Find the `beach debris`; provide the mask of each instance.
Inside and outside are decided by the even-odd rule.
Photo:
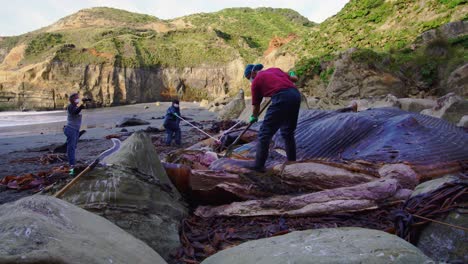
[[[108,135],[107,136],[106,134],[105,139],[110,139],[114,138],[119,139],[123,137],[123,134],[110,134]]]
[[[175,150],[167,155],[166,160],[169,163],[174,163],[186,165],[190,166],[193,169],[208,169],[213,162],[219,158],[216,153],[211,151],[199,150]]]
[[[64,154],[47,153],[39,157],[34,157],[26,158],[15,160],[10,161],[10,163],[40,163],[44,165],[45,165],[62,162],[66,161],[67,159],[66,155]]]
[[[351,213],[335,213],[324,216],[310,217],[302,217],[286,218],[281,216],[263,217],[223,217],[203,218],[195,216],[190,216],[183,220],[181,231],[181,240],[183,245],[178,251],[176,255],[177,259],[186,259],[199,262],[218,251],[233,247],[247,241],[263,238],[278,236],[287,234],[293,231],[323,228],[330,228],[351,226],[369,228],[380,230],[387,230],[393,227],[390,212],[394,207],[385,207],[383,208],[370,211]]]
[[[35,173],[29,173],[17,176],[11,175],[3,177],[0,181],[0,185],[4,186],[8,189],[12,189],[20,191],[27,190],[32,190],[36,192],[40,191],[49,186],[56,183],[57,181],[70,178],[68,174],[68,167],[56,167],[48,171],[42,171]],[[81,171],[82,169],[79,165],[76,171]]]
[[[148,133],[155,133],[164,132],[164,130],[161,130],[161,129],[150,126],[148,126],[144,131]]]
[[[0,263],[61,263],[68,264],[80,262],[91,263],[130,263],[167,264],[160,255],[142,241],[134,237],[104,218],[59,199],[50,196],[38,195],[33,195],[11,203],[0,205]]]
[[[145,125],[149,125],[150,123],[141,119],[134,117],[126,117],[128,118],[124,118],[116,124],[116,127],[121,127],[136,126]]]

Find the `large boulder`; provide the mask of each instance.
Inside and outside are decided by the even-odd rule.
[[[105,162],[110,165],[106,167],[97,168],[81,180],[66,193],[63,198],[70,202],[104,217],[148,244],[166,259],[180,244],[178,232],[180,222],[187,214],[187,209],[180,195],[170,181],[160,161],[159,156],[146,133],[136,132],[122,144],[120,151],[107,158]]]
[[[460,179],[459,178],[453,175],[446,175],[446,176],[432,180],[424,182],[416,186],[416,187],[411,195],[410,199],[420,195],[424,195],[430,193],[439,189],[445,185],[448,184],[452,184],[458,181]]]
[[[0,263],[121,263],[155,263],[159,264],[167,263],[156,252],[140,240],[132,236],[106,219],[61,200],[48,196],[37,195],[24,198],[15,202],[0,206]]]
[[[364,99],[354,100],[354,102],[356,102],[358,106],[358,111],[361,111],[374,108],[391,107],[401,108],[401,105],[398,98],[391,94],[389,94],[384,97],[372,97]]]
[[[465,128],[468,128],[468,115],[464,115],[460,120],[457,125],[457,126]]]
[[[437,104],[435,100],[430,99],[410,98],[401,98],[397,100],[400,103],[401,109],[405,111],[416,112],[418,113],[425,109],[429,109],[435,107]]]
[[[468,97],[468,63],[466,63],[453,71],[449,76],[447,80],[446,87],[447,91],[449,92],[453,92],[460,95],[464,97]]]
[[[439,262],[450,263],[468,263],[468,254],[467,250],[468,246],[468,233],[464,230],[454,228],[436,223],[430,223],[420,232],[416,246],[420,249],[428,256]],[[447,216],[437,220],[457,226],[468,227],[468,209],[457,209],[448,214]]]
[[[245,102],[245,107],[244,109],[238,117],[237,119],[239,120],[243,120],[248,121],[251,115],[253,110],[252,101],[251,99],[246,99]],[[261,108],[263,108],[265,105],[270,99],[271,98],[267,98],[263,100],[261,104]],[[266,112],[265,110],[259,117],[259,121],[260,120],[264,119]]]
[[[429,223],[420,232],[415,245],[427,255],[437,261],[451,263],[468,263],[467,244],[468,246],[468,233],[463,230],[454,228],[436,223]],[[454,175],[448,175],[443,177],[425,182],[417,186],[409,199],[418,199],[418,197],[423,197],[448,185],[450,186],[458,183],[462,180],[458,176]],[[442,217],[437,219],[439,221],[458,226],[467,227],[468,219],[468,210],[464,209],[457,209]]]
[[[331,228],[291,232],[286,235],[250,241],[235,247],[224,250],[204,260],[201,264],[214,264],[221,263],[225,264],[244,263],[271,264],[296,263],[304,264],[309,263],[434,263],[416,247],[396,236],[381,231],[361,228]]]
[[[230,120],[238,118],[240,114],[241,114],[245,107],[244,92],[241,88],[239,94],[222,109],[219,114],[218,117],[219,120]]]
[[[214,112],[220,111],[222,108],[230,102],[230,98],[227,96],[221,96],[217,98],[210,104],[208,106],[209,111]]]
[[[441,37],[449,39],[454,38],[465,35],[468,33],[468,21],[455,21],[457,22],[453,22],[445,24],[436,29],[429,30],[421,34],[419,39],[418,42],[424,43],[428,43],[435,40],[440,39]]]
[[[453,93],[450,93],[436,100],[438,105],[430,109],[426,109],[420,112],[423,114],[435,117],[441,118],[450,122],[456,124],[460,121],[463,116],[468,114],[468,100],[465,100],[461,97]]]
[[[397,77],[387,72],[383,72],[369,67],[369,66],[362,63],[356,63],[351,58],[356,49],[351,49],[340,55],[340,58],[335,61],[334,65],[335,69],[326,90],[327,97],[344,100],[369,97],[374,96],[384,96],[388,94],[393,94],[398,97],[404,97],[406,94],[406,87],[403,81]]]

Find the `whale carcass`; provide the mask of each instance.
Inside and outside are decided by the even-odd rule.
[[[233,158],[214,159],[207,170],[191,170],[187,184],[191,194],[202,196],[204,205],[197,208],[195,214],[202,217],[223,216],[302,216],[326,214],[332,212],[351,212],[367,210],[404,201],[419,182],[451,173],[455,174],[464,172],[468,166],[468,134],[463,130],[443,120],[394,108],[380,108],[357,112],[308,110],[301,111],[296,134],[298,162],[285,162],[284,145],[279,133],[275,136],[271,145],[267,173],[259,174],[244,168],[254,159],[256,142],[247,143],[234,150]],[[236,198],[228,199],[217,200],[220,196]],[[206,198],[211,196],[213,202]]]

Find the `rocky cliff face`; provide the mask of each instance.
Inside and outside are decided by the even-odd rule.
[[[68,94],[78,91],[83,95],[94,99],[91,105],[96,107],[166,100],[176,96],[185,94],[188,100],[204,97],[217,97],[231,93],[239,88],[243,82],[242,77],[243,63],[240,59],[221,67],[205,66],[180,68],[170,67],[140,68],[120,67],[110,64],[102,64],[74,65],[58,61],[49,61],[21,68],[9,67],[4,63],[0,73],[0,103],[3,107],[18,109],[62,109],[68,102]]]

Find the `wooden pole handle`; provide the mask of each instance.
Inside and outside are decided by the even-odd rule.
[[[237,143],[240,139],[248,130],[253,124],[254,123],[249,123],[249,124],[241,133],[228,148],[224,157],[229,157],[231,154],[232,153],[232,149]],[[269,105],[271,102],[271,98],[260,111],[259,114],[260,116]]]
[[[54,197],[59,198],[68,190],[74,185],[75,185],[78,180],[84,175],[88,172],[90,171],[98,164],[99,160],[97,159],[91,164],[87,167],[71,181],[56,193],[55,193]]]

